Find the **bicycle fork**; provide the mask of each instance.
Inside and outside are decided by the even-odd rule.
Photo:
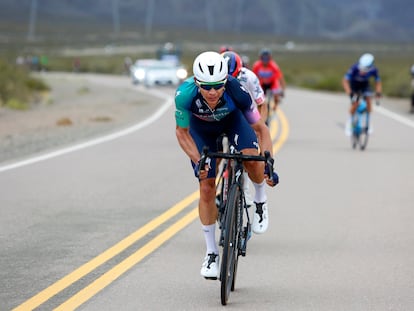
[[[241,193],[242,198],[241,199],[242,204],[242,208],[239,209],[238,218],[238,225],[240,229],[241,227],[240,233],[240,237],[239,241],[240,245],[238,254],[244,256],[242,257],[246,256],[247,245],[247,241],[251,238],[251,226],[250,219],[248,211],[248,207],[245,198],[243,191]],[[243,226],[243,213],[244,213],[247,221],[245,226]]]

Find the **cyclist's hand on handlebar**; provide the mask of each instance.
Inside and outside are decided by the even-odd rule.
[[[271,163],[266,163],[265,168],[264,175],[265,173],[265,179],[267,184],[272,187],[276,186],[279,182],[279,177],[277,173],[273,170],[273,164],[274,160],[272,158],[268,160]],[[270,174],[269,166],[272,170],[272,173]]]
[[[203,179],[207,178],[208,173],[210,166],[211,159],[207,157],[204,159],[200,159],[194,166],[194,172],[195,176],[199,178],[199,179]],[[202,169],[201,166],[202,162],[204,162],[204,166]]]
[[[380,103],[380,98],[382,97],[382,93],[380,92],[376,92],[375,96],[376,100],[375,100],[377,107]]]

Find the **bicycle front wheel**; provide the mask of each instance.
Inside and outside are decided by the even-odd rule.
[[[368,139],[369,135],[368,131],[368,127],[364,127],[361,132],[360,136],[359,137],[359,144],[360,150],[365,150],[366,147],[368,143]]]
[[[238,247],[237,239],[238,235],[238,228],[237,221],[239,212],[240,196],[240,189],[237,184],[233,184],[230,190],[226,207],[226,214],[224,230],[224,241],[222,259],[220,279],[221,279],[221,304],[226,306],[231,290],[234,290],[234,283],[237,266],[238,254],[237,246]]]
[[[353,149],[357,149],[356,148],[359,144],[359,133],[356,133],[354,132],[351,137],[351,144]]]

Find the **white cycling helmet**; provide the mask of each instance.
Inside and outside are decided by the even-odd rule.
[[[358,68],[363,71],[366,71],[373,66],[374,62],[374,57],[373,55],[369,53],[364,53],[360,58],[358,64]]]
[[[211,51],[207,51],[209,52],[204,52],[197,56],[193,64],[193,72],[195,77],[197,81],[202,82],[206,82],[210,83],[219,82],[226,80],[228,73],[228,67],[226,62],[224,58],[219,53]]]

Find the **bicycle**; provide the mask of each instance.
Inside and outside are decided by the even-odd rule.
[[[368,142],[369,132],[368,134],[369,120],[369,113],[367,110],[367,105],[365,99],[359,99],[358,105],[356,110],[352,117],[352,131],[351,140],[352,148],[355,149],[358,145],[361,150],[365,150]]]
[[[274,117],[275,113],[275,107],[276,103],[274,101],[274,94],[271,89],[267,89],[266,92],[266,96],[265,103],[267,106],[267,117],[265,123],[269,126],[271,122]],[[283,92],[284,91],[280,91],[278,94],[278,104],[279,106],[282,102],[284,97]]]
[[[259,156],[245,155],[237,151],[234,146],[230,146],[228,152],[209,152],[208,147],[204,147],[201,155],[200,166],[204,167],[207,158],[216,159],[223,159],[227,160],[224,164],[220,176],[223,181],[223,192],[221,198],[221,203],[219,209],[218,221],[220,230],[219,244],[222,248],[222,257],[220,269],[221,295],[221,301],[222,305],[226,305],[231,291],[234,291],[236,279],[239,255],[246,256],[247,242],[251,235],[251,226],[250,219],[243,189],[244,168],[243,161],[264,161],[269,172],[273,172],[273,160],[267,150],[264,156]]]
[[[360,150],[365,150],[367,146],[368,142],[369,134],[370,118],[370,114],[367,109],[367,104],[365,98],[360,98],[358,95],[358,105],[356,110],[352,117],[352,127],[351,144],[353,149],[356,149],[358,145]],[[379,99],[376,100],[376,105],[379,105]]]

